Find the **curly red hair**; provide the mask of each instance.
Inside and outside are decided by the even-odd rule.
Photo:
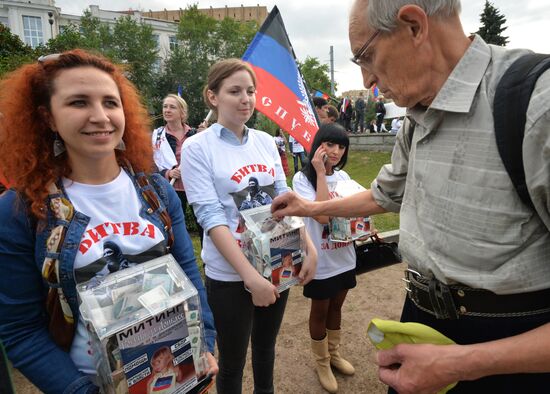
[[[44,109],[49,112],[55,77],[63,70],[80,67],[93,67],[108,73],[116,83],[121,97],[125,121],[125,128],[123,138],[126,147],[125,151],[116,151],[117,158],[123,166],[127,160],[136,172],[149,172],[154,168],[148,115],[135,87],[123,74],[124,70],[103,57],[76,48],[58,55],[53,55],[33,64],[28,64],[7,75],[0,83],[0,170],[11,185],[29,201],[32,213],[39,218],[45,218],[44,205],[48,194],[47,185],[63,176],[69,175],[71,171],[66,155],[55,157],[53,151],[54,133],[50,130],[48,122],[44,115]]]

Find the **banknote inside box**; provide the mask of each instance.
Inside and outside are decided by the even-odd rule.
[[[81,303],[80,309],[87,326],[102,393],[131,393],[162,393],[169,394],[197,392],[207,370],[206,349],[198,292],[171,254],[110,274],[100,281],[84,283],[76,286]]]
[[[241,211],[246,228],[241,239],[244,253],[256,270],[275,285],[279,293],[298,283],[298,276],[300,272],[304,256],[303,250],[305,229],[303,219],[296,217],[287,217],[280,219],[273,218],[271,214],[271,204]]]
[[[371,219],[368,217],[353,217],[349,218],[341,217],[329,217],[329,241],[336,242],[351,242],[364,237],[371,235],[373,228]],[[365,188],[353,180],[344,180],[342,181],[332,182],[328,184],[330,198],[344,198],[366,190]]]

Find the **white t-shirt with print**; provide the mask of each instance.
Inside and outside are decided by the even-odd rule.
[[[203,204],[220,202],[222,206],[231,232],[239,244],[243,227],[239,226],[240,220],[239,208],[252,205],[245,202],[250,194],[249,185],[251,178],[257,179],[259,188],[258,196],[254,201],[266,205],[275,197],[274,181],[286,179],[282,167],[279,154],[272,137],[264,132],[248,128],[248,141],[241,145],[233,145],[221,139],[212,127],[184,141],[182,152],[182,171],[184,184],[188,200],[192,204],[198,202]],[[219,252],[209,236],[204,236],[201,256],[206,264],[205,273],[210,278],[221,281],[241,281],[242,279],[230,264]]]
[[[100,185],[81,184],[68,179],[63,180],[65,191],[75,210],[90,217],[90,221],[82,237],[73,267],[76,283],[83,282],[96,275],[103,275],[109,273],[106,263],[121,253],[131,261],[134,256],[163,245],[164,239],[162,231],[150,222],[139,215],[142,205],[131,179],[125,171],[121,170],[119,176],[114,180],[108,183]],[[71,358],[79,370],[87,374],[96,374],[93,362],[88,336],[83,319],[79,319],[78,325],[70,352]]]
[[[304,148],[294,137],[290,136],[289,139],[289,145],[290,143],[292,148],[291,151],[293,153],[299,153],[304,152]]]
[[[306,229],[311,238],[313,243],[317,249],[318,254],[317,269],[315,279],[326,279],[340,274],[355,268],[356,262],[356,255],[353,243],[331,242],[328,239],[329,232],[328,225],[321,224],[312,218],[304,218]],[[316,197],[316,192],[304,173],[300,171],[295,174],[293,180],[293,190],[298,194],[308,200],[314,201]],[[326,176],[327,183],[351,179],[345,171],[341,170],[339,171],[334,171],[334,175]]]

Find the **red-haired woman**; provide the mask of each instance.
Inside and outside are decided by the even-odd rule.
[[[147,116],[135,89],[118,68],[104,58],[78,50],[42,57],[37,63],[26,65],[7,76],[0,84],[0,111],[3,115],[0,137],[0,167],[13,188],[0,198],[0,337],[14,366],[20,370],[42,391],[52,393],[68,392],[85,393],[97,391],[93,383],[96,374],[86,330],[78,308],[75,284],[106,274],[117,264],[105,251],[116,249],[118,258],[132,262],[143,261],[166,253],[168,245],[172,244],[170,251],[199,290],[209,350],[213,350],[214,329],[202,282],[196,266],[191,241],[187,233],[179,199],[166,180],[159,175],[145,176],[153,166]],[[217,362],[209,353],[210,373],[217,373]]]

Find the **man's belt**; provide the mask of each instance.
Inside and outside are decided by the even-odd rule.
[[[424,277],[419,273],[409,268],[405,272],[404,280],[408,296],[418,308],[433,315],[439,319],[457,319],[461,316],[496,317],[514,317],[534,315],[550,312],[550,289],[518,294],[498,295],[488,290],[472,288],[464,285],[447,285],[434,278]]]

